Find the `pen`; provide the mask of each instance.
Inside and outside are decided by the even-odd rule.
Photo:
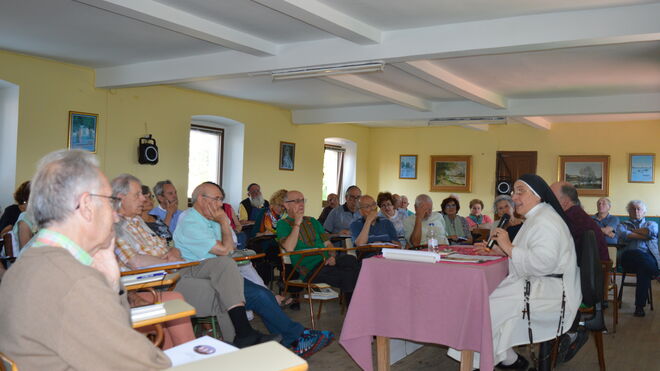
[[[167,275],[165,274],[167,273],[160,272],[162,273],[151,274],[140,276],[139,276],[135,279],[141,279],[154,277]]]

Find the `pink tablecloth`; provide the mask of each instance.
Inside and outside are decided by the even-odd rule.
[[[442,344],[461,350],[472,350],[481,352],[480,370],[493,370],[493,348],[488,296],[508,274],[508,264],[506,260],[488,265],[433,264],[371,258],[364,261],[354,294],[344,322],[339,342],[360,367],[366,370],[373,370],[371,346],[373,336],[408,339],[412,341]]]

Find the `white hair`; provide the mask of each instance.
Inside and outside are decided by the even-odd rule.
[[[417,196],[415,200],[415,207],[419,207],[422,204],[427,202],[432,204],[433,202],[431,198],[431,197],[426,194],[421,194]]]

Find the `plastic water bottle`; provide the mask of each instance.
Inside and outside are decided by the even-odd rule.
[[[434,223],[430,223],[428,227],[427,238],[427,243],[428,251],[431,252],[437,252],[438,250],[438,242],[435,229]]]

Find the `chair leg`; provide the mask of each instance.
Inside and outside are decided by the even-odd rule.
[[[618,296],[619,308],[621,308],[622,302],[622,293],[623,291],[626,274],[624,272],[622,275],[621,283],[621,287],[620,285]]]
[[[652,289],[652,285],[653,284],[649,285],[649,292],[648,301],[650,305],[650,309],[653,310],[653,302]]]
[[[311,327],[312,329],[316,329],[315,325],[314,314],[313,304],[312,297],[312,292],[310,287],[307,287],[308,298],[309,310],[310,311]]]
[[[605,371],[606,369],[604,356],[603,339],[602,331],[591,331],[593,335],[596,345],[597,349],[598,359],[600,371]]]
[[[612,333],[616,333],[616,326],[618,323],[618,313],[619,303],[617,295],[617,287],[616,282],[613,286],[613,293],[614,291],[612,303],[613,309],[613,322]]]
[[[321,300],[319,302],[319,306],[317,314],[317,320],[320,320],[320,318],[322,310],[323,302],[325,301]]]

